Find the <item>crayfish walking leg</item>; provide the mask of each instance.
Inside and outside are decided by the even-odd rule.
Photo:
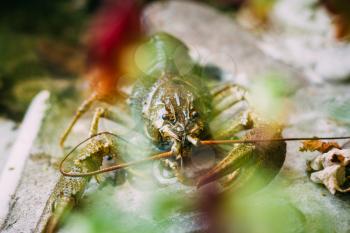
[[[45,212],[51,212],[51,215],[48,220],[44,231],[49,233],[54,232],[67,213],[69,213],[81,198],[87,185],[92,177],[90,176],[73,177],[65,176],[61,176],[47,204]],[[81,151],[74,161],[72,166],[70,169],[70,173],[75,173],[77,174],[86,173],[97,170],[101,167],[103,159],[106,155],[118,162],[123,162],[118,156],[118,151],[115,140],[110,137],[107,133],[106,135],[100,135],[97,137],[92,139]],[[117,114],[105,108],[96,108],[93,119],[91,123],[89,134],[90,136],[98,134],[98,126],[101,118],[105,118],[113,120],[117,120]],[[70,125],[63,135],[62,139],[65,139],[75,123],[82,113],[87,110],[92,101],[90,98],[90,101],[84,102],[83,107],[79,108],[78,112]]]
[[[200,186],[215,180],[219,180],[226,188],[236,190],[246,187],[254,189],[262,186],[272,180],[282,166],[285,158],[286,148],[285,142],[281,141],[279,142],[247,143],[237,144],[227,152],[225,157],[215,166],[199,179],[197,185]],[[244,140],[248,140],[276,138],[281,138],[281,127],[273,123],[268,123],[256,117],[250,108],[246,92],[243,88],[233,84],[226,84],[213,88],[211,93],[213,100],[213,119],[210,125],[212,136],[216,139],[225,139],[240,138]]]
[[[91,176],[77,177],[73,177],[61,176],[48,202],[46,207],[51,214],[47,222],[44,232],[50,233],[56,230],[60,222],[64,219],[65,215],[71,211],[76,204],[81,198],[87,185],[91,178]],[[107,155],[114,157],[117,157],[118,153],[114,145],[106,136],[97,140],[92,140],[79,154],[78,158],[74,160],[71,172],[76,173],[83,173],[98,170],[102,163],[103,157]]]

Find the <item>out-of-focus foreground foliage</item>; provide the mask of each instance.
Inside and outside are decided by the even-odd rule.
[[[107,233],[145,232],[143,233],[182,232],[260,233],[305,233],[307,228],[305,224],[305,216],[280,192],[272,189],[250,195],[244,195],[238,196],[234,194],[225,195],[211,191],[201,191],[192,196],[182,192],[174,192],[171,187],[159,190],[154,189],[142,192],[141,196],[134,199],[124,198],[131,203],[122,203],[117,201],[115,191],[107,187],[86,199],[89,204],[77,212],[71,214],[61,232]]]

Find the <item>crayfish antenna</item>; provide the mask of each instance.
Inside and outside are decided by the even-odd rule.
[[[82,173],[70,173],[63,170],[63,164],[68,158],[80,145],[94,137],[104,134],[108,134],[112,136],[120,137],[110,132],[101,132],[86,139],[80,143],[69,152],[60,163],[60,171],[64,176],[73,177],[82,177],[91,176],[99,174],[117,170],[137,165],[151,161],[167,158],[174,156],[174,153],[171,151],[160,153],[140,160],[134,161],[127,163],[119,164],[102,169],[90,172]],[[258,139],[248,139],[226,140],[202,140],[197,144],[206,145],[232,144],[247,143],[270,142],[287,141],[315,140],[327,140],[346,139],[350,139],[350,136],[343,136],[341,137],[306,137],[284,138],[280,138]]]
[[[258,139],[243,139],[223,140],[203,140],[199,142],[204,145],[211,145],[230,144],[250,143],[269,142],[292,141],[317,140],[337,140],[350,139],[350,136],[341,136],[339,137],[298,137],[282,138],[278,138]]]
[[[60,167],[60,171],[64,176],[73,177],[82,177],[91,176],[108,172],[126,168],[137,165],[142,164],[147,162],[161,159],[171,157],[173,156],[173,152],[169,151],[165,152],[153,155],[153,156],[135,161],[131,161],[133,162],[119,164],[102,169],[97,170],[95,171],[83,173],[73,173],[65,172],[63,169],[63,163],[61,163]]]
[[[240,144],[244,143],[248,144],[252,144],[264,142],[274,142],[297,141],[301,141],[308,140],[312,141],[317,140],[331,140],[350,139],[350,136],[343,136],[339,137],[304,137],[282,138],[270,138],[266,139],[262,138],[256,139],[247,139],[225,140],[202,140],[201,143],[203,145],[211,145],[232,144]],[[224,176],[226,171],[229,166],[233,167],[238,170],[239,166],[236,164],[239,164],[240,156],[236,156],[231,158],[227,156],[206,174],[199,178],[197,185],[197,189],[209,183],[220,179]]]

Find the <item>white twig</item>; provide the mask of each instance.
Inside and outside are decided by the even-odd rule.
[[[20,127],[18,137],[11,149],[9,158],[4,166],[0,175],[0,185],[1,189],[0,194],[0,227],[4,224],[6,218],[9,211],[11,199],[15,193],[17,187],[19,183],[24,167],[26,161],[30,153],[30,150],[35,139],[38,133],[48,105],[46,103],[49,97],[49,91],[41,91],[33,100],[28,109],[28,110]]]

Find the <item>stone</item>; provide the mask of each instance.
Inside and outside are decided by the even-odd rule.
[[[151,4],[144,12],[144,24],[150,28],[150,33],[158,31],[165,31],[179,38],[187,44],[191,50],[192,56],[201,64],[208,65],[215,65],[221,68],[227,76],[226,78],[244,86],[249,86],[254,79],[263,77],[268,74],[275,73],[279,74],[281,79],[289,84],[291,93],[306,82],[303,75],[290,67],[273,59],[262,52],[258,47],[258,39],[251,34],[244,30],[231,18],[210,7],[200,3],[179,1],[170,1],[168,2]]]
[[[326,11],[326,9],[320,6],[316,7],[318,0],[283,0],[277,2],[271,14],[271,20],[272,24],[269,30],[261,35],[262,40],[259,44],[260,48],[272,57],[302,70],[308,80],[315,83],[343,81],[347,80],[350,76],[350,44],[345,41],[338,41],[334,35],[331,16]]]

